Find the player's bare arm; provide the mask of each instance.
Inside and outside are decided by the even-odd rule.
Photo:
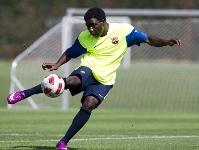
[[[146,43],[152,46],[157,47],[168,46],[166,45],[172,46],[176,44],[176,45],[181,46],[181,40],[177,38],[172,38],[169,40],[162,39],[154,36],[148,36],[148,37],[145,42]]]
[[[69,55],[67,50],[66,50],[59,59],[56,63],[51,63],[45,62],[42,64],[42,68],[45,70],[48,69],[49,71],[56,70],[62,65],[69,61],[71,58]]]

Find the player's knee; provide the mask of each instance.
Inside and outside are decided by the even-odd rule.
[[[75,76],[68,76],[70,77],[66,78],[66,85],[67,83],[66,88],[68,89],[78,87],[80,84],[81,86],[81,81],[79,77]]]
[[[85,111],[90,112],[94,109],[99,105],[99,101],[97,100],[98,99],[93,96],[89,96],[87,97],[86,97],[82,105],[82,109],[87,110]]]

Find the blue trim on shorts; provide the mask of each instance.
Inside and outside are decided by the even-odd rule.
[[[98,82],[94,77],[90,68],[89,67],[81,66],[80,67],[74,70],[70,75],[71,76],[77,75],[81,79],[82,83],[83,84],[79,87],[73,89],[69,89],[69,92],[70,90],[72,96],[73,96],[82,92],[83,92],[83,95],[81,100],[82,104],[85,98],[86,97],[91,95],[95,96],[101,103],[103,101],[105,97],[108,93],[112,87],[112,85],[104,85]]]

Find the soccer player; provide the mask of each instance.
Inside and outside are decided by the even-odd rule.
[[[65,51],[56,63],[52,63],[44,62],[42,65],[42,69],[51,71],[56,70],[62,65],[66,63],[71,59],[82,55],[80,66],[71,73],[68,77],[64,77],[65,85],[65,89],[70,91],[73,96],[82,92],[84,93],[81,99],[82,106],[77,114],[74,118],[71,125],[67,131],[64,137],[58,142],[56,146],[58,150],[67,150],[67,144],[70,140],[86,123],[89,119],[91,115],[92,110],[99,106],[115,83],[116,73],[122,59],[128,47],[135,45],[140,46],[141,43],[146,43],[149,45],[157,47],[168,46],[181,45],[181,40],[177,38],[172,38],[169,40],[162,39],[154,36],[150,36],[135,29],[132,25],[125,23],[110,23],[106,22],[106,16],[104,11],[100,8],[95,7],[90,9],[84,14],[85,25],[87,26],[87,30],[81,32],[77,38],[72,46]],[[7,100],[9,104],[14,104],[34,94],[42,93],[41,84],[26,90],[13,93],[8,95]]]

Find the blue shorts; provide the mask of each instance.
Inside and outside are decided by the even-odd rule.
[[[70,90],[72,96],[73,96],[82,92],[84,92],[81,100],[82,104],[85,98],[86,97],[92,95],[96,97],[99,101],[100,102],[102,102],[112,87],[112,85],[104,85],[98,82],[94,77],[90,68],[84,66],[80,66],[80,67],[74,70],[69,76],[72,76],[76,75],[77,76],[81,79],[82,85],[78,87],[73,89],[69,89],[69,92]]]

